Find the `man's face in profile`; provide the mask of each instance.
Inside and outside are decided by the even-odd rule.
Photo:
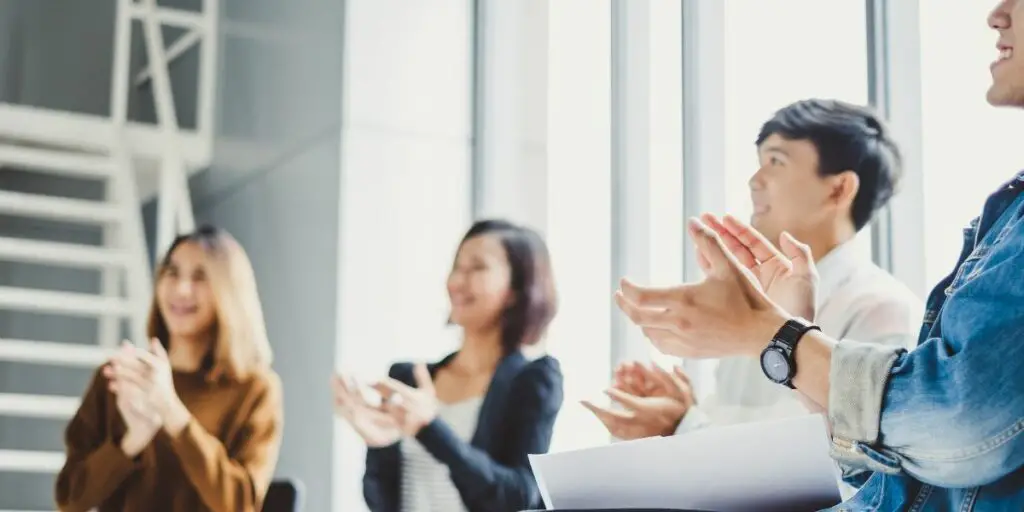
[[[754,213],[751,219],[751,225],[776,245],[782,232],[787,231],[800,239],[828,220],[827,202],[830,192],[829,180],[818,175],[819,155],[814,144],[807,140],[789,140],[773,133],[758,146],[759,168],[749,181]]]
[[[991,13],[988,19],[989,25],[998,32],[997,47],[998,55],[990,67],[992,78],[992,84],[987,94],[987,99],[993,106],[1009,106],[1024,107],[1024,48],[1018,52],[1016,45],[1024,43],[1024,0],[1002,0]]]

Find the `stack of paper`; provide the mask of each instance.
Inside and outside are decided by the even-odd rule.
[[[835,465],[828,455],[828,442],[824,418],[816,414],[782,420],[703,429],[677,436],[652,438],[575,451],[531,456],[530,461],[547,509],[626,509],[649,508],[706,510],[719,512],[748,511],[769,512],[776,511],[795,512],[827,508],[840,502]]]

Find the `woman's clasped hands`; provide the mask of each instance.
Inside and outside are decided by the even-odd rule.
[[[369,386],[379,395],[379,401],[369,402],[355,379],[343,376],[334,376],[333,381],[335,412],[350,425],[369,447],[384,447],[394,444],[404,437],[414,437],[437,417],[439,403],[428,368],[423,363],[413,366],[413,372],[416,388],[390,377],[381,380]]]
[[[152,339],[149,352],[125,342],[103,369],[103,374],[108,380],[108,389],[115,395],[118,409],[128,428],[121,442],[121,449],[131,458],[141,453],[162,428],[172,435],[176,435],[185,427],[191,416],[179,398],[174,388],[171,366],[163,345],[158,340]]]

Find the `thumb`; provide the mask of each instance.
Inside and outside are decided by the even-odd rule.
[[[413,371],[414,377],[417,387],[422,390],[428,390],[433,391],[433,385],[432,378],[429,371],[424,363],[418,363],[414,365]]]
[[[151,352],[158,357],[162,359],[167,359],[167,354],[165,349],[159,339],[153,337],[150,342]]]
[[[784,231],[780,237],[780,248],[784,255],[793,262],[795,270],[800,271],[807,271],[813,268],[813,257],[809,245],[798,241],[789,233]]]

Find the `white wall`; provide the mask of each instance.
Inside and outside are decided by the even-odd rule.
[[[346,5],[343,121],[341,151],[340,214],[336,367],[364,379],[379,378],[395,360],[433,360],[455,346],[445,325],[447,314],[445,281],[458,241],[470,222],[471,56],[471,1],[431,0],[349,0]],[[364,444],[338,421],[335,450],[334,510],[364,510],[361,490]]]

